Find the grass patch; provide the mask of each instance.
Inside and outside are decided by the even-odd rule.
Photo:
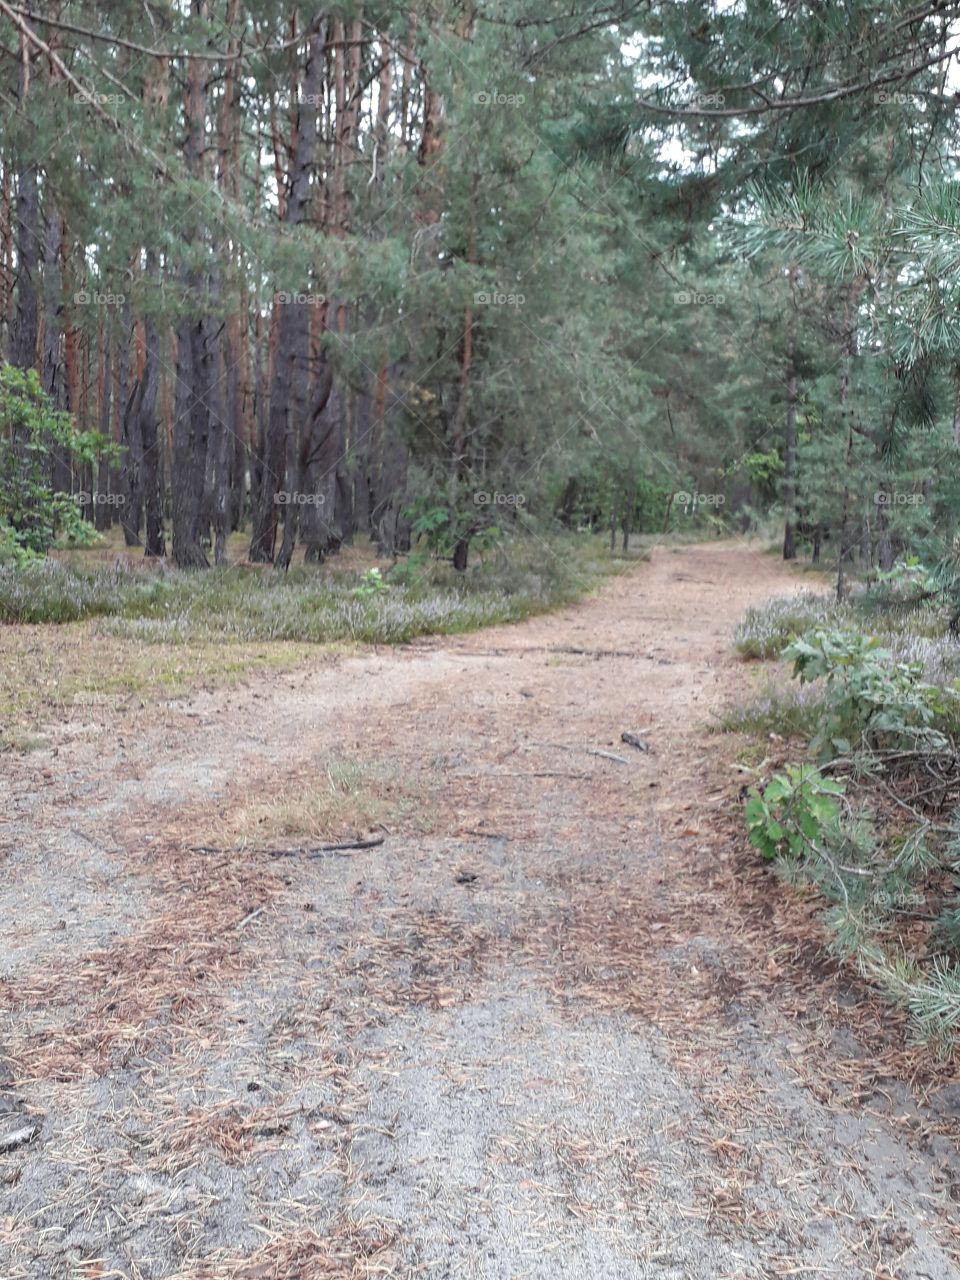
[[[11,623],[67,623],[101,617],[104,634],[154,643],[279,641],[401,643],[425,634],[464,632],[495,623],[518,621],[572,601],[593,589],[606,576],[623,571],[633,561],[613,560],[598,537],[569,535],[548,539],[515,539],[493,558],[460,573],[440,562],[415,560],[380,564],[388,589],[372,595],[358,594],[359,570],[377,563],[370,554],[348,569],[334,561],[317,568],[301,566],[285,574],[239,565],[192,573],[179,572],[164,565],[132,565],[120,558],[112,569],[52,559],[20,570],[0,569],[0,621]]]
[[[839,606],[828,596],[812,592],[805,592],[793,596],[773,598],[748,610],[734,631],[734,644],[737,651],[743,658],[761,660],[779,657],[791,639],[816,626],[826,625],[837,626],[850,618],[848,606]]]
[[[96,621],[59,626],[16,626],[0,628],[0,742],[8,743],[8,749],[23,750],[14,743],[19,736],[39,738],[46,723],[91,720],[106,711],[131,713],[152,703],[185,697],[202,688],[234,687],[258,672],[293,669],[318,656],[316,647],[303,644],[257,644],[226,646],[208,643],[175,646],[144,645],[98,633]]]
[[[783,738],[801,738],[807,741],[814,736],[823,707],[823,695],[818,687],[811,685],[780,685],[770,682],[765,689],[756,692],[743,701],[724,711],[718,718],[716,728],[721,732],[746,734],[750,736],[767,737],[774,734]]]
[[[26,754],[32,751],[42,749],[48,745],[48,740],[42,735],[22,729],[13,728],[8,731],[0,732],[0,753],[9,751],[20,754]]]
[[[489,624],[517,621],[580,599],[610,575],[624,572],[644,557],[611,558],[602,537],[570,535],[512,541],[497,555],[459,575],[448,564],[412,559],[379,563],[389,589],[372,595],[357,594],[364,572],[379,564],[370,545],[350,547],[323,567],[299,566],[285,575],[240,563],[207,572],[181,573],[164,564],[148,563],[117,547],[72,551],[20,571],[0,568],[0,620],[10,625],[0,627],[0,733],[12,749],[17,734],[39,736],[47,723],[95,716],[105,708],[131,712],[141,705],[188,696],[198,689],[235,685],[262,669],[292,669],[316,658],[318,646],[406,642],[420,635],[469,631]]]
[[[413,816],[430,812],[423,793],[395,768],[338,758],[328,761],[319,781],[304,787],[290,787],[273,797],[259,801],[239,811],[232,826],[232,837],[239,843],[257,847],[320,842],[343,837],[353,838],[378,827],[395,827],[408,823]]]

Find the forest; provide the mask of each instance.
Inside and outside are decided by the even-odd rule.
[[[762,1280],[801,1276],[952,1280],[960,1266],[960,0],[215,0],[0,0],[0,1279],[5,1280]]]
[[[743,533],[776,507],[785,520],[784,553],[892,568],[896,554],[951,545],[955,504],[948,467],[958,419],[952,279],[957,264],[951,7],[822,6],[781,15],[776,4],[601,7],[322,11],[265,3],[138,4],[4,7],[5,67],[0,267],[5,482],[0,498],[3,556],[10,562],[118,525],[126,544],[187,569],[225,562],[231,533],[251,563],[320,562],[361,536],[391,557],[420,542],[465,568],[472,545],[520,528],[604,529],[617,537],[724,522]]]

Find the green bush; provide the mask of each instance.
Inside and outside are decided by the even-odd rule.
[[[949,1052],[960,1027],[960,811],[945,823],[923,797],[950,787],[955,776],[954,730],[960,722],[960,701],[955,684],[926,682],[924,670],[936,670],[947,681],[954,666],[944,638],[916,637],[899,626],[890,648],[856,630],[819,626],[792,640],[783,650],[802,688],[817,687],[807,734],[820,765],[790,764],[748,790],[743,818],[751,845],[790,882],[814,887],[828,904],[824,914],[834,949],[908,1012],[915,1035]],[[787,728],[777,718],[790,704],[782,692],[760,707],[738,709],[739,722],[763,731]],[[925,933],[918,934],[916,920],[928,921]],[[905,653],[917,654],[915,660],[896,660]]]
[[[837,828],[840,815],[840,798],[844,793],[844,787],[839,781],[825,777],[814,766],[789,764],[783,773],[776,774],[762,791],[756,786],[750,787],[745,807],[745,820],[750,841],[768,862],[781,855],[799,859],[809,850],[817,851],[817,841],[829,840]]]
[[[783,655],[793,661],[794,674],[803,683],[823,679],[826,687],[822,711],[810,748],[822,763],[863,748],[873,751],[904,748],[940,751],[948,745],[945,736],[932,726],[936,715],[945,713],[950,693],[923,681],[920,664],[895,663],[890,652],[880,646],[877,640],[852,631],[819,629],[790,642]]]
[[[78,503],[68,494],[54,491],[50,477],[52,451],[57,450],[77,465],[93,465],[99,457],[116,452],[113,445],[99,433],[76,430],[71,415],[55,410],[49,397],[42,391],[37,373],[2,365],[0,369],[0,563],[24,564],[32,556],[41,556],[59,539],[77,545],[88,545],[92,528],[83,519]]]

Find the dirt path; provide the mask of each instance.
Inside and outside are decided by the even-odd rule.
[[[37,1132],[0,1160],[0,1277],[297,1280],[375,1276],[468,1280],[857,1276],[934,1280],[957,1276],[956,1086],[917,1075],[889,1014],[858,998],[811,942],[810,916],[772,885],[738,845],[733,747],[701,726],[749,676],[730,656],[729,634],[745,606],[798,583],[775,561],[726,545],[657,551],[652,562],[577,607],[526,624],[342,658],[318,656],[316,667],[150,714],[120,738],[95,728],[10,765],[4,778],[6,829],[0,884],[0,1135]],[[390,834],[379,848],[315,859],[193,851],[233,843],[239,810],[276,812],[348,761],[375,796]],[[648,751],[621,744],[622,730],[638,731]],[[932,1080],[938,1090],[920,1107],[914,1095]]]

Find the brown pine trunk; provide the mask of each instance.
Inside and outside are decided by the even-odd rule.
[[[291,562],[299,527],[299,504],[292,494],[299,493],[300,439],[306,423],[309,375],[310,301],[293,296],[279,307],[278,345],[271,391],[259,510],[250,551],[251,560],[270,563],[274,556],[280,505],[286,506],[283,543],[277,561],[278,567],[287,568]],[[311,34],[298,118],[290,192],[284,218],[291,227],[306,221],[311,192],[310,177],[315,161],[318,136],[317,121],[326,51],[326,23],[322,19]],[[289,501],[279,504],[276,499],[287,488]],[[309,290],[309,280],[302,287]]]
[[[14,309],[13,202],[11,183],[11,172],[8,165],[4,164],[2,170],[2,182],[0,182],[0,353],[8,352]]]
[[[206,316],[187,313],[179,324],[177,343],[177,391],[174,427],[172,489],[172,555],[179,568],[206,567],[210,564],[202,544],[204,529],[204,505],[211,415],[205,397],[211,388],[212,340],[211,322]],[[207,108],[207,72],[209,64],[199,58],[189,58],[184,112],[186,135],[184,151],[186,171],[197,181],[203,177],[203,153]],[[199,306],[204,284],[195,267],[187,266],[182,273],[183,295],[188,299],[187,306]],[[201,26],[208,17],[208,0],[192,0],[191,14]],[[200,232],[188,219],[183,226],[183,238],[189,252]]]
[[[841,353],[841,371],[838,400],[842,416],[847,422],[847,436],[844,460],[844,482],[842,498],[836,589],[837,602],[843,602],[846,592],[846,579],[845,566],[852,548],[850,480],[854,449],[853,417],[846,407],[849,388],[852,362],[856,352],[856,331],[855,322],[857,305],[866,282],[864,277],[858,277],[851,286],[850,295],[846,303]]]
[[[108,440],[110,435],[112,375],[111,370],[112,349],[108,325],[102,324],[100,334],[100,364],[97,389],[98,405],[98,432]],[[95,502],[93,512],[94,526],[99,531],[105,531],[112,522],[114,507],[104,500],[110,496],[110,468],[108,459],[101,453],[97,466],[97,475],[94,490]]]
[[[17,368],[28,369],[36,367],[39,324],[39,252],[40,240],[38,183],[36,166],[28,162],[20,168],[17,182],[15,239],[17,262],[16,310],[10,359]],[[31,69],[29,47],[25,38],[21,35],[18,98],[18,111],[24,113],[28,110]]]
[[[797,491],[796,486],[797,436],[796,432],[798,383],[795,370],[791,367],[787,382],[787,396],[784,437],[784,477],[783,492],[785,512],[785,519],[783,549],[783,560],[792,560],[796,558],[796,545],[795,540]]]
[[[160,371],[160,341],[155,322],[150,317],[144,321],[144,367],[138,386],[138,401],[137,408],[142,457],[142,487],[145,515],[144,555],[150,557],[161,557],[165,555],[162,502],[162,458],[163,440],[157,406]],[[147,261],[147,273],[150,278],[156,280],[159,274],[155,261],[150,254]]]

